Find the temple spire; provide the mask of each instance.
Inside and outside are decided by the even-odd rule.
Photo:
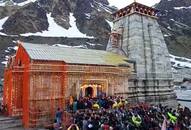
[[[147,16],[154,18],[157,18],[156,13],[156,9],[153,8],[137,2],[137,0],[134,0],[134,3],[131,4],[119,10],[113,14],[115,18],[116,19],[121,18],[125,16],[134,14],[134,13]]]

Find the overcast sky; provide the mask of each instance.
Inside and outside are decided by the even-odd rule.
[[[135,0],[108,0],[110,4],[110,5],[114,5],[119,8],[119,9],[124,7],[133,2]],[[156,3],[160,2],[160,0],[136,0],[137,2],[150,6],[154,5]]]

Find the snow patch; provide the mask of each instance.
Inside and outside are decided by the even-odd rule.
[[[18,50],[18,46],[13,46],[15,47],[9,47],[8,46],[7,51],[16,50],[14,51]]]
[[[90,5],[93,9],[94,7],[94,6],[91,2]]]
[[[182,7],[174,7],[175,10],[187,9],[191,9],[191,6],[186,7],[184,6]]]
[[[169,26],[168,25],[167,29],[171,30],[173,29]]]
[[[15,6],[15,5],[19,6],[23,6],[30,3],[38,1],[36,0],[26,0],[26,1],[19,3],[14,2],[10,1],[0,3],[0,6],[8,6],[6,5],[11,6]]]
[[[9,51],[7,50],[4,51],[7,53],[9,53]]]
[[[8,35],[4,33],[0,32],[0,35],[5,36],[18,37],[18,35]]]
[[[8,47],[5,51],[6,53],[10,53],[9,52],[14,50],[14,51],[18,50],[18,46],[13,46],[15,47]],[[10,57],[11,56],[6,55],[4,59],[6,60],[2,62],[0,63],[6,66]]]
[[[85,13],[87,19],[90,19],[91,15],[90,13]]]
[[[8,61],[5,61],[1,62],[1,64],[6,65],[7,65]]]
[[[3,25],[9,17],[5,17],[5,18],[0,19],[0,30],[4,28],[2,28]]]
[[[5,60],[8,61],[8,59],[11,57],[9,56],[5,56]]]
[[[189,59],[184,57],[180,57],[172,55],[170,55],[170,60],[171,62],[173,67],[178,68],[191,68],[191,59]]]
[[[176,21],[174,19],[170,19],[172,21]]]
[[[89,48],[85,45],[80,45],[78,46],[71,46],[74,48],[80,48],[87,49]]]
[[[48,31],[39,32],[35,33],[31,33],[21,34],[23,36],[39,36],[54,37],[79,37],[90,38],[94,38],[92,37],[87,36],[79,31],[76,25],[76,21],[75,23],[76,20],[74,16],[73,17],[73,13],[70,13],[70,25],[73,27],[71,27],[67,30],[64,28],[60,26],[55,22],[53,17],[51,17],[51,14],[47,14],[49,26]]]
[[[58,47],[62,47],[71,48],[72,46],[65,45],[59,44],[55,44],[51,46]]]
[[[169,19],[174,22],[175,22],[176,25],[181,28],[181,27],[185,27],[188,28],[186,27],[191,28],[189,26],[185,24],[174,20],[175,19]]]
[[[21,6],[23,6],[30,3],[38,1],[36,0],[28,0],[26,1],[25,1],[21,3],[17,3],[16,5]]]
[[[16,44],[20,41],[19,40],[15,41],[16,40],[11,41]]]
[[[91,46],[95,46],[97,44],[89,43],[91,42],[87,42],[85,43]]]
[[[113,26],[113,22],[111,22],[108,20],[106,20],[108,24],[109,24],[112,29]]]
[[[89,48],[85,45],[72,46],[60,44],[53,44],[55,45],[51,45],[55,47],[59,47],[72,48],[82,48],[87,49]]]
[[[178,73],[178,71],[174,68],[172,66],[172,72],[174,73]]]
[[[0,32],[0,35],[4,36],[17,37],[19,36],[17,35],[8,35],[4,33]],[[0,28],[0,30],[1,30],[1,29]]]
[[[168,34],[164,34],[164,37],[168,37],[172,36],[169,32]]]
[[[170,35],[165,34],[164,37],[168,37]]]
[[[96,9],[99,11],[104,10],[109,13],[112,14],[113,13],[109,6],[105,4],[100,3],[94,0],[94,1],[98,6],[100,8]]]

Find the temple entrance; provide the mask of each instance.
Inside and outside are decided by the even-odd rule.
[[[85,90],[85,96],[88,97],[93,97],[93,88],[91,87],[87,87]]]
[[[103,80],[86,80],[81,83],[79,98],[80,97],[91,97],[91,98],[107,96],[108,94],[108,88],[107,81]]]

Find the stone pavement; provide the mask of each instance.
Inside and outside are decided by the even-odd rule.
[[[22,122],[21,119],[14,117],[15,118],[11,117],[7,117],[0,115],[0,130],[23,130],[22,126]]]
[[[33,128],[26,129],[22,127],[22,122],[21,118],[15,117],[5,117],[7,116],[0,115],[0,130],[48,130],[46,129],[41,128],[37,128],[31,129]]]

